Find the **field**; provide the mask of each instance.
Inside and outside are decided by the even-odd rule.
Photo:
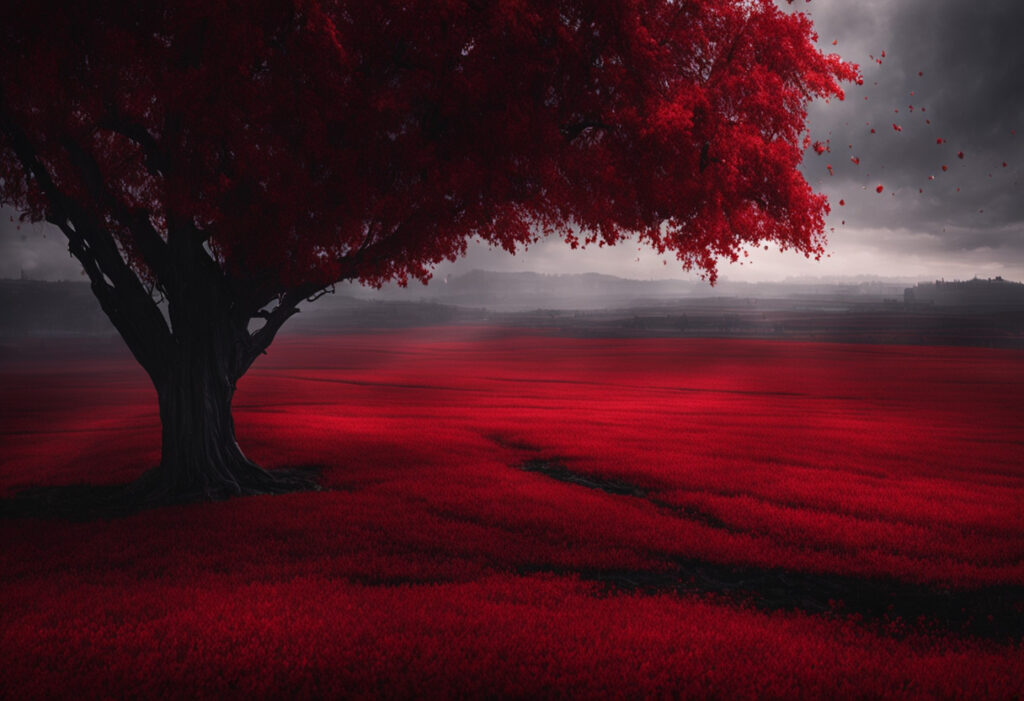
[[[84,696],[271,697],[286,689],[303,697],[514,696],[923,697],[1020,698],[1024,685],[1024,350],[858,345],[728,339],[588,339],[491,327],[437,328],[282,338],[240,384],[234,412],[240,442],[249,455],[267,467],[317,466],[324,491],[68,519],[20,496],[27,487],[127,483],[159,458],[159,433],[154,392],[126,352],[97,341],[9,345],[0,354],[0,539],[0,697]]]

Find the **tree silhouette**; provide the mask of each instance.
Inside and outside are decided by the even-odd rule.
[[[770,0],[457,0],[350,2],[343,0],[221,0],[163,3],[12,0],[0,10],[0,189],[3,203],[61,228],[104,310],[157,388],[163,432],[162,462],[144,478],[145,491],[160,495],[219,497],[291,487],[246,459],[235,440],[230,407],[235,385],[301,303],[345,279],[371,284],[429,278],[432,264],[460,256],[474,237],[513,252],[545,235],[559,235],[571,246],[613,244],[635,236],[714,279],[718,257],[736,259],[744,247],[769,241],[816,256],[822,252],[826,199],[812,190],[797,169],[807,144],[804,128],[808,100],[842,95],[839,82],[857,79],[857,68],[818,51],[809,18],[780,11]]]

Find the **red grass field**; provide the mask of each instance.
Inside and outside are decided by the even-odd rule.
[[[324,492],[167,507],[123,517],[80,522],[9,514],[0,520],[0,697],[77,696],[268,697],[287,689],[302,696],[611,696],[661,695],[1015,698],[1024,691],[1024,508],[1024,352],[982,349],[789,343],[744,340],[578,339],[491,328],[439,328],[341,336],[282,338],[241,383],[234,407],[240,441],[250,456],[268,467],[321,464]],[[7,498],[27,486],[128,482],[159,458],[155,394],[129,356],[70,343],[58,349],[8,348],[0,360],[0,487]],[[903,592],[883,616],[851,604],[862,587]],[[824,610],[802,598],[835,590]],[[710,583],[722,578],[740,582],[737,595]],[[997,591],[991,613],[976,607]]]

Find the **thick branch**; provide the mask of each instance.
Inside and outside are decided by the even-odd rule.
[[[97,204],[113,214],[120,223],[128,228],[146,264],[162,283],[167,283],[167,246],[143,212],[133,212],[121,202],[106,186],[99,166],[94,157],[83,149],[78,143],[70,139],[65,139],[62,143],[67,151],[90,196]]]
[[[287,289],[276,296],[277,303],[271,311],[260,311],[269,301],[262,303],[258,309],[253,310],[248,314],[248,318],[259,318],[264,320],[263,326],[249,335],[248,342],[239,346],[243,349],[238,360],[241,376],[272,342],[285,322],[299,312],[298,305],[304,300],[313,301],[339,282],[356,278],[361,265],[381,252],[388,238],[370,243],[369,236],[359,248],[353,251],[339,261],[341,267],[338,275],[329,282],[311,282]]]
[[[280,297],[277,306],[272,310],[255,316],[266,319],[264,325],[249,335],[249,341],[245,346],[239,347],[239,355],[236,361],[237,365],[237,376],[241,377],[255,361],[270,345],[286,321],[299,312],[297,305],[304,298],[293,293],[286,293]]]
[[[122,258],[112,238],[97,218],[59,189],[49,172],[37,156],[31,142],[6,109],[0,93],[0,128],[7,136],[11,146],[30,179],[40,188],[48,203],[47,221],[57,225],[68,239],[70,252],[81,262],[101,306],[136,358],[155,382],[164,372],[164,353],[171,340],[170,332],[155,302],[134,273]]]

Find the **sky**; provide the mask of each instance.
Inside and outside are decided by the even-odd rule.
[[[995,277],[1024,281],[1024,81],[1023,2],[1016,0],[795,0],[786,10],[807,12],[815,22],[821,48],[862,66],[864,86],[847,85],[846,100],[811,104],[808,123],[811,140],[827,143],[831,150],[819,155],[809,148],[803,166],[808,181],[831,199],[832,211],[828,221],[829,258],[808,262],[801,254],[774,250],[754,252],[743,266],[721,262],[720,278],[738,281],[762,281],[801,277],[873,276],[917,280]],[[676,261],[637,245],[574,251],[553,238],[514,256],[474,243],[463,260],[438,266],[437,277],[475,270],[529,270],[545,273],[598,272],[632,278],[697,278],[697,273],[682,271]],[[14,211],[5,208],[0,224],[0,277],[25,275],[37,279],[83,279],[59,232],[48,225],[20,224]]]

